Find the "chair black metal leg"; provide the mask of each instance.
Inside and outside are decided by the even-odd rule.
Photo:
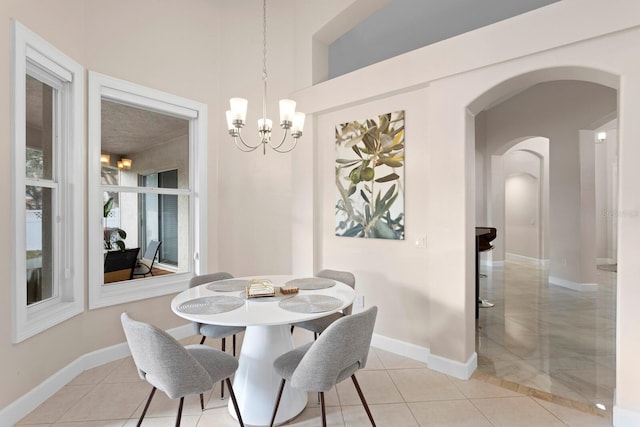
[[[226,379],[226,380],[229,391],[230,396],[235,410],[238,418],[239,423],[241,427],[244,427],[243,421],[241,415],[233,389],[229,378]]]
[[[221,392],[220,399],[223,400],[224,398],[224,380],[222,380],[221,383]],[[222,339],[222,344],[221,348],[222,352],[225,352],[226,346],[226,339],[224,336]]]
[[[314,340],[317,340],[318,335],[315,331],[314,334]]]
[[[354,373],[351,377],[358,394],[367,414],[371,423],[373,427],[376,427],[376,425],[373,418],[367,403],[360,387]]]
[[[182,412],[184,400],[184,397],[181,397],[180,400],[177,417],[176,420],[175,427],[179,427],[180,425]]]
[[[292,325],[291,326],[290,330],[291,334],[293,334],[294,328],[296,326]]]
[[[153,387],[149,396],[146,403],[142,413],[137,424],[137,427],[141,427],[142,421],[144,417],[145,416],[151,401],[155,393],[157,387]]]
[[[203,395],[201,392],[200,396],[201,410],[204,411],[204,402]]]
[[[200,342],[200,346],[201,345],[205,342],[206,338],[206,336],[202,336],[202,338]]]
[[[235,358],[236,354],[236,334],[233,334],[232,338],[233,344],[232,342],[233,351],[233,355]]]
[[[271,422],[270,423],[270,427],[273,427],[274,425],[275,420],[280,401],[282,396],[285,385],[285,381],[284,377],[281,382],[279,390],[275,404],[274,409],[272,416]]]
[[[326,421],[326,414],[324,398],[324,392],[319,392],[321,403],[322,422],[322,426],[325,427],[327,426]]]

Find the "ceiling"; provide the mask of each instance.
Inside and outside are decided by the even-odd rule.
[[[102,152],[123,155],[130,155],[147,150],[182,135],[188,134],[189,128],[189,120],[178,118],[113,102],[102,100]]]
[[[144,151],[182,135],[188,135],[190,121],[130,106],[103,100],[101,117],[102,125],[102,152],[124,156]],[[27,114],[27,124],[30,128],[40,130],[43,125],[43,83],[29,76],[26,80]]]

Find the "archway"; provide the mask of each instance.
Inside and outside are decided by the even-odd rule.
[[[481,95],[469,106],[475,114],[475,131],[476,152],[481,158],[476,175],[478,181],[486,183],[480,194],[484,202],[476,200],[476,222],[498,228],[498,238],[488,263],[505,272],[509,267],[502,268],[507,247],[505,236],[509,231],[505,202],[509,197],[509,188],[504,189],[505,179],[527,186],[529,194],[542,195],[542,185],[535,181],[546,174],[537,175],[533,170],[510,171],[504,160],[504,154],[510,151],[530,160],[536,155],[513,147],[533,135],[542,135],[549,140],[549,176],[551,187],[549,193],[549,240],[539,237],[537,246],[524,257],[538,260],[543,267],[545,259],[550,258],[548,274],[542,267],[534,277],[543,288],[538,291],[525,290],[521,295],[523,302],[517,302],[512,293],[509,308],[505,310],[506,298],[484,313],[490,322],[479,320],[480,327],[494,327],[494,332],[481,331],[480,340],[500,342],[510,355],[520,359],[511,368],[526,373],[515,381],[532,387],[578,400],[596,403],[602,395],[594,382],[593,389],[572,393],[570,382],[555,378],[543,369],[566,373],[569,369],[559,364],[579,364],[577,348],[584,352],[584,346],[598,347],[601,343],[589,334],[583,342],[565,353],[559,352],[556,345],[562,333],[562,322],[558,321],[562,307],[549,297],[549,289],[559,299],[587,301],[588,296],[547,285],[551,283],[578,290],[587,290],[596,282],[595,263],[596,259],[595,244],[596,207],[594,191],[595,124],[617,110],[617,94],[614,76],[591,69],[562,68],[534,72],[508,80]],[[549,310],[530,312],[519,309],[526,304],[553,307]],[[594,316],[585,317],[583,326],[595,331],[599,328]],[[527,359],[536,360],[547,367],[537,367],[520,362]],[[481,370],[487,354],[478,349]],[[607,407],[611,407],[612,395],[603,397]],[[615,340],[611,333],[608,345],[615,350]],[[538,224],[543,220],[541,215],[528,221]],[[511,280],[515,275],[505,274],[503,280]],[[547,378],[540,384],[531,378]],[[564,341],[574,343],[571,338],[563,337]],[[520,227],[526,222],[520,217]],[[539,171],[543,162],[537,161]],[[532,202],[529,197],[520,201]],[[529,215],[534,207],[528,206]],[[549,246],[547,253],[543,241]]]

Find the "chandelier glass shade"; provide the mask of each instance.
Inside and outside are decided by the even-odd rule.
[[[248,105],[247,99],[241,98],[230,98],[230,110],[226,110],[226,116],[228,131],[238,149],[245,152],[250,152],[262,147],[264,155],[268,146],[278,153],[285,153],[293,150],[302,134],[306,114],[295,111],[296,102],[289,99],[283,99],[279,101],[280,117],[280,126],[284,132],[280,141],[273,143],[272,136],[273,121],[266,117],[267,83],[267,65],[266,22],[266,0],[263,0],[263,68],[262,79],[263,83],[262,116],[258,121],[258,142],[254,144],[249,143],[242,137],[242,129],[245,125]],[[289,135],[293,138],[292,142],[285,144]]]

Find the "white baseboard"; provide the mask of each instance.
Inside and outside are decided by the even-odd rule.
[[[111,346],[82,355],[54,374],[33,389],[10,404],[0,410],[0,427],[8,427],[12,426],[31,412],[84,371],[130,355],[129,347],[126,342]],[[168,331],[175,339],[183,339],[194,334],[191,323]]]
[[[67,384],[84,371],[130,355],[127,343],[121,343],[106,348],[82,355],[24,395],[4,408],[0,410],[0,427],[10,427],[23,418]],[[373,334],[371,346],[425,363],[429,368],[460,379],[469,379],[477,366],[477,354],[474,352],[467,362],[463,363],[431,354],[428,348],[409,343],[377,334]],[[192,325],[188,324],[168,331],[175,339],[182,339],[193,335]]]
[[[510,253],[506,253],[504,258],[508,261],[512,261],[522,263],[529,265],[538,266],[548,266],[550,260],[524,256],[516,254]]]
[[[377,334],[373,333],[371,345],[376,348],[383,350],[425,363],[427,363],[430,355],[430,351],[428,348],[409,343]]]
[[[435,370],[460,379],[468,380],[476,369],[477,367],[477,354],[475,351],[470,358],[464,363],[441,357],[436,355],[430,354],[428,364],[429,369]]]
[[[497,261],[489,260],[480,260],[480,264],[481,266],[492,267],[500,267],[504,266],[504,261],[502,260],[495,260]]]
[[[435,355],[431,354],[428,348],[409,343],[377,334],[373,334],[371,345],[376,348],[383,350],[425,363],[431,369],[457,378],[466,380],[469,379],[477,367],[477,354],[474,352],[467,362],[463,363]]]
[[[640,426],[640,412],[633,411],[614,405],[613,410],[613,425],[616,427],[635,427]]]
[[[552,276],[549,276],[549,284],[570,289],[573,290],[583,292],[590,292],[597,291],[599,285],[595,283],[580,283],[567,280]]]

